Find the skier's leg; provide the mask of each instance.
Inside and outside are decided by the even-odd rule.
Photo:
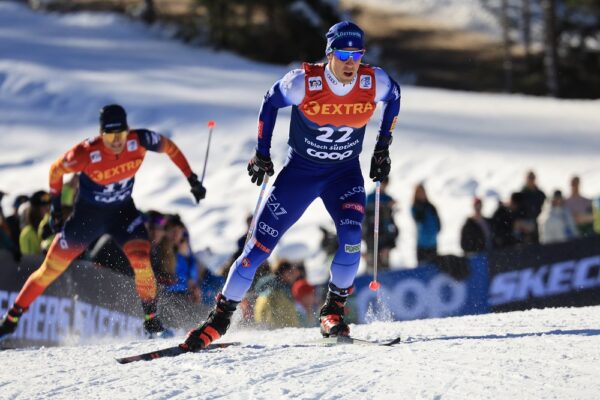
[[[0,337],[14,332],[20,317],[29,307],[34,300],[44,292],[46,288],[66,270],[73,260],[77,258],[95,238],[101,235],[103,227],[101,221],[96,219],[97,213],[90,212],[85,208],[76,206],[73,215],[66,221],[62,231],[56,235],[41,266],[30,275],[18,295],[13,306],[0,321]]]
[[[210,313],[206,321],[196,329],[189,332],[185,342],[181,346],[194,350],[205,347],[213,341],[224,335],[229,326],[232,314],[250,287],[256,270],[268,257],[283,234],[297,221],[308,206],[318,195],[320,188],[319,182],[315,182],[312,175],[301,169],[294,169],[292,160],[290,165],[284,167],[277,178],[269,195],[257,218],[255,229],[251,238],[246,245],[242,254],[233,264],[222,292],[217,296],[215,309]]]
[[[150,257],[151,245],[143,221],[142,215],[132,202],[124,205],[119,211],[118,218],[111,226],[109,232],[113,238],[122,248],[133,270],[136,290],[141,301],[144,313],[144,329],[152,337],[155,333],[162,337],[172,337],[172,332],[164,327],[157,315],[157,283],[151,265]]]
[[[359,266],[361,250],[362,226],[365,210],[365,199],[364,182],[358,167],[348,171],[343,179],[329,185],[327,190],[321,196],[324,203],[336,226],[339,246],[332,262],[328,294],[320,312],[321,332],[326,337],[333,336],[349,335],[349,327],[344,321],[344,308],[347,298],[352,293],[352,286]]]
[[[353,175],[343,182],[333,185],[321,196],[327,210],[335,223],[339,246],[332,262],[330,274],[330,283],[340,288],[348,288],[352,286],[359,265],[361,252],[362,226],[365,210],[365,201],[364,182],[361,175]]]
[[[293,168],[285,167],[278,176],[258,216],[253,234],[241,254],[232,266],[222,292],[227,299],[240,302],[251,285],[257,269],[268,257],[286,231],[299,219],[306,209],[318,195],[318,183],[314,182],[314,178],[306,175]]]

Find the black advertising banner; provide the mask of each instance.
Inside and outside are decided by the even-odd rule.
[[[600,235],[568,242],[553,244],[524,246],[490,253],[488,261],[490,282],[489,300],[492,311],[507,311],[551,307],[586,306],[600,304]]]
[[[102,338],[144,338],[143,325],[143,309],[135,288],[133,276],[123,274],[87,261],[75,260],[64,273],[57,278],[32,304],[27,312],[21,318],[16,332],[3,341],[4,345],[19,347],[28,346],[93,343]],[[12,306],[20,290],[30,274],[40,266],[43,260],[41,256],[25,256],[17,266],[9,252],[0,250],[0,315],[4,315],[8,308]],[[159,286],[158,301],[158,313],[163,323],[170,328],[186,331],[196,326],[208,312],[208,304],[194,304],[187,296],[167,295]]]
[[[32,304],[28,312],[21,317],[17,331],[8,337],[3,344],[18,347],[36,345],[78,344],[104,337],[142,337],[143,311],[135,290],[133,279],[87,262],[75,262],[39,297]],[[41,263],[42,257],[24,257],[17,267],[8,253],[0,251],[0,314],[4,314],[13,303],[20,289],[28,277]]]

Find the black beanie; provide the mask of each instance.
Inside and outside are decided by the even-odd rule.
[[[99,117],[100,127],[101,131],[109,133],[112,132],[119,132],[128,129],[126,112],[122,106],[116,104],[112,104],[103,107],[100,111],[100,119]]]

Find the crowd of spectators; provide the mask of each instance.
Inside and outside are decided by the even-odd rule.
[[[600,232],[600,212],[593,213],[593,201],[580,194],[580,179],[576,176],[571,179],[571,193],[565,198],[560,190],[554,190],[549,199],[537,185],[534,171],[528,171],[522,190],[513,192],[507,202],[499,201],[495,211],[489,216],[483,215],[483,199],[475,197],[472,202],[473,210],[462,226],[460,234],[460,244],[465,256],[518,245],[561,242]],[[145,214],[145,222],[151,242],[151,263],[158,283],[162,302],[174,306],[179,319],[196,320],[189,316],[212,305],[214,296],[223,284],[230,265],[241,253],[245,245],[247,232],[239,237],[236,250],[217,272],[213,273],[199,261],[191,246],[189,231],[180,216],[149,209]],[[263,328],[300,327],[318,327],[317,312],[323,296],[323,288],[311,285],[307,280],[303,260],[280,257],[265,262],[258,270],[252,287],[241,305],[243,323]],[[14,198],[10,215],[5,216],[0,207],[0,249],[8,250],[18,262],[23,255],[43,254],[54,236],[48,227],[49,193],[40,190],[28,195],[19,195]],[[429,199],[424,183],[415,186],[410,212],[416,226],[417,235],[416,252],[419,263],[434,262],[441,264],[437,240],[442,224],[436,208]],[[378,268],[389,269],[389,253],[398,244],[400,230],[394,219],[399,204],[386,192],[389,183],[386,179],[381,185],[378,255]],[[127,259],[109,236],[102,236],[80,257],[122,273],[132,275]],[[373,266],[373,241],[375,193],[368,193],[364,225],[365,255],[368,268]],[[65,186],[62,197],[63,209],[67,215],[71,210],[77,190],[76,174]],[[331,257],[337,249],[337,240],[334,234],[323,228],[322,247]],[[249,230],[253,217],[248,216],[245,222]],[[0,192],[0,201],[5,193]]]
[[[571,194],[565,199],[561,190],[555,189],[549,199],[536,183],[536,176],[533,171],[529,171],[526,176],[525,183],[520,191],[513,192],[507,202],[499,201],[496,209],[490,218],[481,215],[482,199],[474,198],[474,213],[466,221],[461,230],[461,247],[466,255],[471,255],[479,252],[505,248],[518,245],[543,244],[562,242],[591,235],[600,231],[594,231],[594,214],[592,204],[592,200],[582,196],[579,190],[580,178],[575,175],[571,180]]]

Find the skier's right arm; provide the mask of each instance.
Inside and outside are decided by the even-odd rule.
[[[291,71],[273,85],[267,93],[265,94],[259,115],[258,124],[258,141],[256,150],[263,156],[269,157],[272,135],[274,128],[277,115],[279,109],[293,105],[299,105],[302,101],[304,97],[304,71],[300,69],[296,69]]]
[[[279,109],[292,105],[298,105],[302,102],[305,90],[304,85],[304,71],[299,69],[290,72],[284,76],[281,80],[277,81],[265,95],[263,101],[259,114],[258,125],[258,138],[257,142],[256,153],[248,164],[247,169],[253,183],[261,185],[263,181],[265,173],[271,177],[274,173],[274,169],[270,154],[271,141],[277,115]]]

